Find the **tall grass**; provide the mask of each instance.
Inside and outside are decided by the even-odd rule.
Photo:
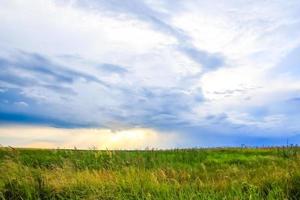
[[[300,159],[299,155],[300,149],[296,147],[283,148],[267,148],[261,149],[239,148],[197,149],[154,151],[134,151],[60,150],[47,150],[0,148],[0,199],[296,199],[300,199]]]

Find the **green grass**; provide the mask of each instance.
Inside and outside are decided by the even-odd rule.
[[[300,148],[267,148],[263,149],[233,148],[197,149],[154,151],[117,151],[77,150],[51,150],[0,148],[0,199],[107,199],[214,199],[295,199],[300,199]]]

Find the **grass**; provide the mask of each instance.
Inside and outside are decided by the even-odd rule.
[[[107,199],[214,199],[232,199],[236,200],[249,199],[288,199],[295,200],[300,199],[300,148],[295,147],[283,148],[232,148],[196,149],[153,151],[108,151],[86,150],[60,150],[24,149],[4,148],[0,149],[0,199]]]

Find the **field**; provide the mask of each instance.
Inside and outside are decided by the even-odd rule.
[[[103,199],[206,199],[295,199],[300,199],[300,148],[295,147],[261,148],[226,148],[204,149],[167,150],[123,151],[71,150],[14,149],[1,147],[0,152],[0,199]]]

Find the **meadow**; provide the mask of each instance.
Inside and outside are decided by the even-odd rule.
[[[248,148],[223,148],[201,149],[150,150],[136,151],[82,150],[75,149],[71,150],[54,149],[50,150],[38,149],[17,149],[3,146],[0,150],[0,199],[105,199],[146,199],[206,199],[231,199],[235,200],[250,199],[287,199],[296,200],[300,199],[300,147]]]

